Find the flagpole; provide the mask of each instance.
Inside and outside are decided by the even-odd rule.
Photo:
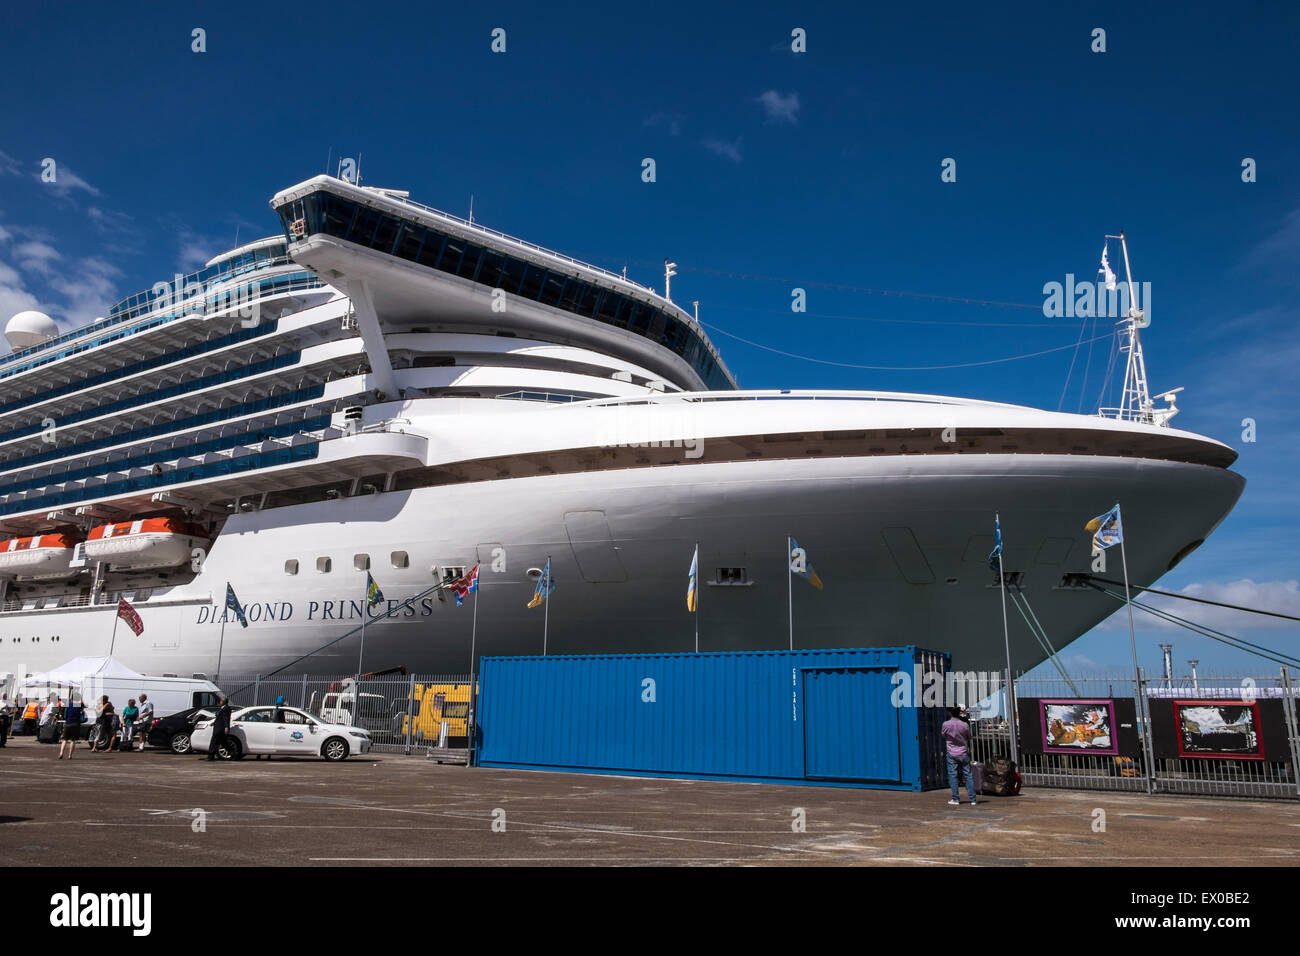
[[[1007,681],[1004,695],[1007,712],[1006,716],[1010,733],[1011,760],[1018,764],[1019,760],[1015,702],[1014,673],[1012,669],[1006,602],[1005,577],[1003,557],[1003,548],[998,547],[998,567],[1004,634],[1004,643],[1006,658],[1006,672]],[[995,523],[998,533],[998,543],[1001,544],[1000,523],[1000,515],[995,512]]]
[[[110,652],[109,656],[112,657],[115,644],[115,637],[118,621],[120,617],[120,602],[119,605],[115,608],[114,621],[110,645]]]
[[[476,576],[475,583],[473,610],[473,617],[471,643],[470,676],[472,682],[476,664],[476,642],[477,608],[478,595],[480,590]]]
[[[549,608],[549,596],[551,581],[551,557],[549,554],[544,572],[543,589],[544,617],[544,637],[543,656],[547,656],[548,630]]]
[[[1130,627],[1131,647],[1135,671],[1135,680],[1139,674],[1139,666],[1136,648],[1135,630],[1133,617],[1127,569],[1125,546],[1122,531],[1120,542],[1126,604]],[[1122,513],[1120,516],[1122,529]],[[1117,503],[1116,508],[1120,508]]]
[[[792,562],[791,549],[792,545],[790,536],[787,536],[787,547],[786,551],[787,563],[788,605],[789,629],[789,649],[793,651],[793,618],[792,595]]]
[[[369,599],[369,575],[367,571],[367,579],[363,584],[362,620],[360,642],[359,657],[357,671],[357,680],[358,686],[362,669],[364,650],[365,630],[368,617]]]
[[[1122,517],[1119,502],[1115,507],[1120,522],[1120,542],[1126,605],[1130,628],[1131,648],[1135,672],[1135,696],[1144,726],[1143,741],[1150,741],[1150,725],[1136,648],[1135,630],[1128,576]],[[1148,793],[1152,792],[1152,775],[1155,766],[1151,762],[1145,775]],[[1148,753],[1148,760],[1153,756]]]
[[[695,609],[694,613],[695,621],[695,653],[699,654],[699,610],[700,598],[698,556],[698,542],[695,543],[695,579],[693,583],[695,592],[694,597]]]
[[[477,605],[480,588],[476,573],[475,582],[472,630],[471,641],[471,654],[468,695],[469,703],[467,718],[467,734],[466,747],[468,751],[466,765],[468,767],[473,765],[475,726],[475,711],[477,691],[476,672],[476,643]]]
[[[227,590],[226,595],[223,595],[223,612],[219,642],[219,648],[216,672],[214,675],[214,684],[219,677],[224,643],[224,634],[228,613],[228,609],[225,605],[225,601],[230,592],[231,587],[229,581],[227,581]]]

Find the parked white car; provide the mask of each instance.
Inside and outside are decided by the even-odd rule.
[[[239,759],[248,754],[258,755],[319,756],[331,761],[344,759],[351,754],[366,754],[371,746],[370,733],[359,727],[327,723],[298,708],[260,705],[234,710],[227,740],[217,755],[223,759]],[[211,742],[213,720],[209,719],[197,722],[189,737],[193,751],[207,752]]]

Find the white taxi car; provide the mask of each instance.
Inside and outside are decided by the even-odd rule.
[[[223,759],[240,759],[246,755],[319,756],[331,761],[343,760],[352,753],[365,754],[370,750],[371,740],[368,731],[359,727],[327,723],[300,709],[282,706],[260,705],[235,710],[232,714],[229,733],[217,756]],[[197,723],[191,733],[191,746],[194,751],[207,752],[211,741],[213,720],[207,719]]]

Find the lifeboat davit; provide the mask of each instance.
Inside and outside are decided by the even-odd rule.
[[[85,542],[84,553],[88,560],[105,562],[114,567],[135,569],[174,567],[191,561],[196,548],[206,549],[210,541],[205,529],[179,519],[163,517],[143,519],[104,525],[92,529]]]
[[[72,576],[76,571],[69,566],[79,539],[67,534],[54,533],[30,537],[11,539],[0,543],[0,575],[30,578],[58,579]]]

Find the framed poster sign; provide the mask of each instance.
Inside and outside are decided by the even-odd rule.
[[[1263,740],[1258,702],[1238,700],[1189,700],[1173,700],[1174,719],[1177,736],[1179,758],[1193,758],[1265,759]]]
[[[1039,699],[1038,704],[1041,726],[1043,752],[1055,754],[1117,755],[1119,751],[1115,725],[1115,701],[1110,699]]]

